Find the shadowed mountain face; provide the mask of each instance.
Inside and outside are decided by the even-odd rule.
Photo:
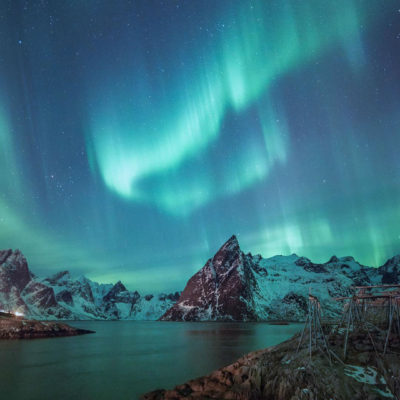
[[[0,309],[15,312],[20,312],[29,317],[40,319],[123,319],[156,320],[179,298],[179,293],[141,296],[137,291],[133,292],[129,291],[120,281],[115,284],[100,284],[92,281],[83,276],[76,279],[72,278],[68,271],[62,271],[50,277],[42,279],[37,278],[29,271],[27,261],[20,251],[5,250],[0,252]]]
[[[220,249],[213,258],[209,259],[203,268],[190,278],[178,302],[162,316],[161,320],[170,320],[174,321],[225,320],[250,321],[282,319],[298,320],[303,319],[307,311],[307,298],[309,291],[319,297],[327,316],[334,316],[341,311],[342,304],[332,298],[350,295],[350,287],[356,285],[365,285],[385,283],[398,283],[400,275],[400,256],[393,257],[379,268],[364,267],[351,257],[332,257],[327,263],[317,264],[304,257],[299,257],[295,254],[288,256],[276,256],[265,260],[259,255],[244,254],[240,248],[237,238],[233,235]]]
[[[31,276],[28,267],[27,262],[25,258],[19,250],[14,251],[10,250],[0,251],[0,265],[3,267],[0,271],[0,276],[9,278],[7,279],[1,279],[2,284],[1,291],[5,290],[9,290],[13,287],[17,288],[18,290],[22,290],[31,279]]]
[[[251,266],[248,259],[243,253],[235,236],[232,236],[221,248],[212,259],[208,260],[205,266],[189,280],[176,306],[171,308],[161,319],[166,320],[215,320],[227,318],[237,320],[248,320],[257,319],[253,309],[247,307],[246,299],[250,298],[251,283],[253,279],[251,272]]]

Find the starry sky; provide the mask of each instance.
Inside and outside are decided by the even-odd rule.
[[[4,0],[0,2],[0,248],[21,248],[35,274],[43,276],[65,269],[101,282],[123,281],[128,288],[146,292],[178,290],[233,233],[237,235],[243,250],[268,256],[296,253],[322,263],[333,255],[352,255],[363,264],[377,266],[400,250],[400,6],[397,0],[322,0],[214,1],[96,0],[44,1]]]

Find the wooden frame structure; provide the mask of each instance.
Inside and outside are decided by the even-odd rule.
[[[309,292],[308,311],[307,318],[297,347],[296,354],[297,354],[304,340],[308,334],[308,348],[310,361],[311,361],[313,348],[318,349],[323,353],[327,355],[330,364],[332,364],[331,354],[326,337],[323,331],[321,321],[321,308],[320,303],[317,297],[310,294]]]
[[[392,333],[400,335],[400,284],[381,284],[383,285],[359,286],[352,287],[357,292],[351,297],[346,297],[336,298],[337,301],[348,300],[344,307],[344,311],[341,319],[338,325],[338,330],[345,322],[346,328],[343,357],[346,358],[349,332],[360,328],[366,330],[368,335],[375,350],[377,352],[376,344],[371,334],[370,328],[382,329],[385,333],[385,342],[383,348],[383,356],[387,352],[390,336]],[[377,288],[384,291],[373,293]],[[377,323],[371,316],[378,320]],[[381,324],[381,328],[376,327]]]

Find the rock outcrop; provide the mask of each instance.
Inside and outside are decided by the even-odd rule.
[[[296,353],[299,337],[298,333],[291,339],[279,345],[245,355],[234,363],[211,373],[210,375],[191,380],[170,390],[160,389],[142,396],[142,400],[220,399],[253,400],[313,400],[317,399],[362,400],[396,399],[400,397],[400,360],[396,352],[400,350],[400,342],[393,343],[393,352],[386,355],[384,360],[378,356],[366,332],[350,334],[349,341],[348,356],[344,362],[338,360],[343,352],[343,339],[344,333],[329,340],[329,347],[336,355],[330,364],[325,353],[313,349],[311,361],[309,357],[308,346],[304,346]],[[373,333],[379,351],[381,351],[385,340],[385,334],[378,337]]]
[[[93,333],[93,331],[75,328],[65,324],[53,322],[44,322],[14,318],[0,318],[0,339],[22,339],[45,338],[53,337],[72,336]]]

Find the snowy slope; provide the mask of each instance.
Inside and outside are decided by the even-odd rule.
[[[307,300],[309,292],[318,297],[326,317],[334,316],[340,313],[342,304],[334,301],[334,297],[347,296],[351,293],[350,287],[356,285],[364,285],[384,283],[400,283],[400,256],[393,257],[380,268],[365,267],[350,257],[338,258],[334,256],[325,264],[317,264],[304,257],[300,257],[295,254],[264,259],[259,255],[244,254],[241,250],[237,238],[233,235],[221,248],[214,257],[208,260],[204,267],[189,280],[178,302],[162,316],[161,320],[196,320],[231,320],[248,321],[285,319],[292,320],[303,320],[307,311]]]
[[[293,254],[289,256],[277,256],[266,259],[259,255],[245,254],[240,248],[237,238],[233,235],[206,264],[203,268],[190,278],[182,293],[154,295],[150,294],[144,296],[135,291],[130,291],[120,282],[113,284],[99,284],[84,277],[74,278],[66,270],[44,279],[37,278],[29,271],[26,259],[19,250],[0,250],[0,309],[20,312],[33,318],[48,319],[154,320],[158,319],[178,321],[221,320],[252,321],[282,319],[302,320],[307,310],[307,298],[309,291],[320,299],[326,317],[340,313],[341,304],[333,301],[333,297],[348,296],[352,285],[362,285],[400,282],[400,256],[395,256],[378,268],[365,267],[351,257],[338,258],[334,256],[326,263],[317,264],[304,257]]]
[[[156,320],[178,300],[179,293],[155,296],[151,295],[141,296],[137,291],[131,292],[120,282],[114,284],[101,284],[94,282],[83,276],[74,279],[68,271],[62,271],[50,277],[41,279],[34,277],[28,268],[27,261],[20,251],[5,250],[0,252],[0,308],[7,311],[20,312],[29,317],[37,319],[89,319],[112,320],[125,319]]]
[[[74,317],[78,319],[99,319],[118,320],[122,319],[137,320],[156,320],[169,308],[177,301],[179,295],[163,295],[155,296],[151,295],[141,296],[137,291],[131,292],[119,281],[115,285],[109,284],[101,284],[94,282],[83,276],[76,279],[71,278],[70,273],[64,272],[61,278],[55,276],[42,280],[55,291],[58,304],[69,310]]]

